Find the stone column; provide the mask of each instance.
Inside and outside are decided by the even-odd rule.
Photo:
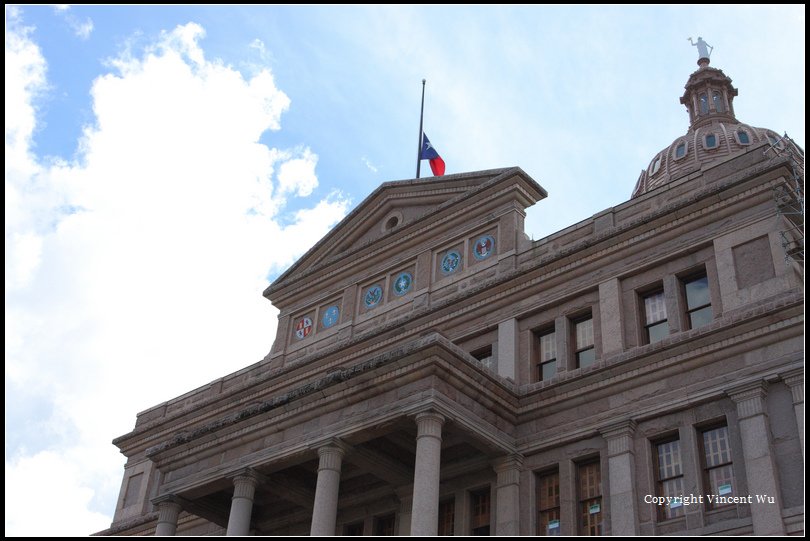
[[[152,501],[158,508],[158,519],[155,532],[155,536],[174,536],[176,533],[179,514],[182,508],[176,497],[173,494],[159,497]]]
[[[608,451],[609,496],[611,535],[618,536],[633,536],[639,534],[638,525],[637,499],[635,484],[635,471],[633,445],[633,436],[636,426],[636,422],[631,419],[612,424],[600,430],[607,443]]]
[[[335,536],[339,489],[342,461],[345,451],[335,443],[331,443],[318,448],[319,464],[311,528],[311,536]]]
[[[783,381],[789,388],[792,394],[795,415],[797,423],[799,439],[803,456],[804,459],[804,445],[805,441],[804,428],[804,388],[803,384],[804,378],[804,373],[803,368],[782,376]]]
[[[231,506],[226,535],[230,536],[234,536],[238,535],[242,536],[249,535],[253,503],[256,488],[259,482],[259,475],[251,469],[247,469],[233,478],[234,490]]]
[[[432,412],[427,412],[416,415],[416,422],[418,427],[416,449],[412,514],[410,535],[419,536],[436,536],[438,532],[438,517],[442,429],[445,419],[442,415]]]
[[[742,442],[748,488],[752,493],[775,498],[775,503],[758,502],[755,495],[750,504],[754,535],[786,535],[781,513],[782,506],[777,472],[775,466],[767,417],[765,400],[767,392],[764,380],[743,385],[727,391],[728,396],[736,403],[739,428]]]
[[[497,475],[496,488],[496,520],[494,535],[501,536],[515,536],[520,535],[519,527],[520,523],[520,472],[524,457],[514,454],[496,459],[492,465]]]

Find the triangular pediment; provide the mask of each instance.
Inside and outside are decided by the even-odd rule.
[[[518,168],[514,167],[422,179],[412,179],[386,182],[379,186],[326,235],[267,288],[265,295],[282,286],[345,257],[350,254],[361,254],[364,248],[388,237],[393,237],[404,229],[419,223],[424,224],[433,215],[444,210],[474,193],[479,191],[507,176],[526,175]]]

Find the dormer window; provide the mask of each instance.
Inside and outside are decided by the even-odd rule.
[[[718,138],[716,134],[711,133],[704,136],[704,148],[709,149],[713,149],[718,147]]]
[[[715,110],[719,113],[723,113],[725,110],[721,93],[717,91],[714,91],[712,96]]]
[[[682,141],[675,147],[674,157],[676,160],[682,158],[686,155],[687,145],[686,141]]]
[[[659,154],[653,161],[650,166],[650,167],[649,171],[651,176],[656,174],[659,170],[661,165],[661,157]]]
[[[751,141],[748,133],[744,130],[738,130],[735,134],[737,141],[740,145],[750,145]]]
[[[699,105],[701,114],[708,114],[709,110],[708,105],[708,97],[706,93],[701,93],[699,96]]]

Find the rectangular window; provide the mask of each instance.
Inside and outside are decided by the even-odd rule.
[[[537,535],[546,536],[560,536],[560,485],[559,472],[555,471],[538,476],[537,484],[538,520],[538,530]]]
[[[586,316],[573,321],[574,329],[576,367],[581,368],[589,366],[595,362],[595,353],[592,316],[590,314]]]
[[[374,522],[374,536],[391,536],[395,535],[395,513],[379,517],[375,517]]]
[[[683,473],[679,439],[668,439],[654,444],[654,458],[656,478],[657,496],[662,497],[683,496]],[[668,505],[658,505],[658,519],[661,521],[683,516],[684,510],[682,503],[675,502]]]
[[[451,499],[440,502],[439,509],[439,516],[438,535],[443,536],[454,536],[455,499]]]
[[[663,289],[660,289],[644,296],[643,301],[645,317],[645,321],[644,325],[646,338],[647,343],[651,344],[659,341],[666,337],[669,333],[669,328]]]
[[[687,309],[687,317],[690,329],[696,329],[711,323],[713,316],[707,276],[705,272],[695,275],[683,280],[684,291]]]
[[[490,536],[490,488],[481,490],[470,493],[471,503],[471,534],[474,536]]]
[[[704,480],[704,489],[713,498],[706,498],[707,509],[714,509],[734,504],[717,502],[718,497],[734,496],[734,479],[727,425],[702,431],[701,443],[703,458]]]
[[[538,338],[539,344],[539,356],[537,368],[537,381],[545,381],[555,377],[557,370],[557,361],[556,334],[553,328],[540,333]]]
[[[578,465],[578,494],[580,519],[579,524],[579,535],[602,535],[603,531],[602,518],[601,470],[599,461],[595,461]]]

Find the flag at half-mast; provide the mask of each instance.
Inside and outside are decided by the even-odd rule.
[[[431,143],[425,133],[423,131],[422,138],[422,147],[420,157],[423,160],[429,160],[430,167],[434,176],[442,176],[445,172],[445,163]]]

